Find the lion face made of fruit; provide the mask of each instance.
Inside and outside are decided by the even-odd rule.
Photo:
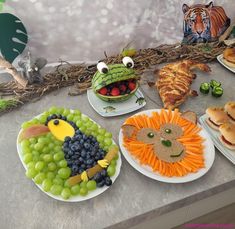
[[[122,126],[124,146],[133,157],[138,160],[140,164],[150,166],[154,172],[159,172],[161,175],[169,177],[186,175],[192,172],[197,172],[200,168],[204,167],[203,144],[204,139],[199,134],[200,128],[194,123],[182,117],[176,108],[174,111],[162,109],[159,113],[153,111],[151,116],[144,115],[136,115],[128,118],[123,126]]]
[[[103,62],[99,62],[97,65],[98,70],[93,77],[92,82],[92,88],[97,97],[105,101],[112,102],[118,102],[126,100],[133,96],[138,88],[138,84],[137,79],[139,78],[136,74],[134,69],[134,64],[133,60],[129,57],[124,57],[122,60],[123,64],[113,64],[107,65]]]
[[[26,168],[26,176],[30,178],[46,192],[48,192],[56,196],[60,196],[64,199],[68,199],[73,196],[79,195],[84,196],[97,187],[110,186],[112,182],[111,176],[115,175],[116,165],[116,161],[118,157],[118,147],[112,142],[112,134],[107,132],[78,110],[72,111],[62,108],[55,108],[53,107],[38,117],[21,125],[23,129],[20,133],[18,140],[21,148],[22,160]]]

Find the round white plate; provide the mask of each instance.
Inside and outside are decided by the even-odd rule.
[[[66,200],[59,196],[54,195],[48,192],[46,192],[42,189],[41,185],[36,184],[33,180],[32,180],[35,185],[43,192],[54,199],[66,202],[79,202],[90,199],[99,195],[105,191],[109,188],[113,186],[112,185],[108,187],[109,186],[105,186],[101,188],[98,188],[98,186],[95,190],[91,191],[90,190],[86,196],[82,196],[78,195],[76,196],[72,196],[68,199]],[[115,175],[111,177],[113,184],[119,175],[121,168],[122,161],[121,160],[121,155],[119,151],[119,157],[117,161],[116,170],[116,171]],[[22,130],[21,128],[17,138],[17,144],[16,142],[17,147],[17,151],[21,162],[26,170],[27,168],[25,163],[23,162],[22,151],[20,144],[18,142],[19,137]],[[95,123],[100,127],[100,125],[90,118],[88,119],[92,120]],[[39,115],[35,117],[40,117],[40,115]],[[116,144],[114,141],[113,139],[113,143]],[[85,116],[87,115],[82,114]]]
[[[214,145],[210,137],[204,129],[202,129],[199,134],[205,139],[204,145],[205,147],[204,152],[205,164],[205,168],[200,169],[199,171],[195,173],[191,173],[182,177],[169,177],[163,176],[156,172],[153,172],[151,167],[149,166],[143,166],[139,164],[138,160],[133,157],[126,149],[123,144],[123,137],[122,130],[120,130],[119,135],[119,143],[122,153],[131,166],[144,175],[155,180],[168,183],[183,183],[192,181],[197,179],[201,177],[208,172],[212,165],[214,161],[215,154],[215,150]],[[150,110],[146,110],[133,115],[134,116],[141,114],[145,114],[149,116],[151,116],[152,111],[153,112],[160,112],[160,109],[154,109]]]
[[[144,96],[140,90],[139,88],[132,97],[125,101],[112,103],[108,102],[102,100],[96,96],[92,89],[88,89],[90,90],[87,90],[87,94],[88,100],[93,109],[99,114],[104,117],[110,117],[123,115],[134,111],[143,108],[146,104],[146,102]],[[141,102],[137,102],[140,101],[137,99],[142,99]],[[112,109],[107,109],[110,108]]]

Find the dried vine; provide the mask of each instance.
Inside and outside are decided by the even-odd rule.
[[[74,90],[70,91],[70,95],[75,95],[86,91],[91,85],[91,79],[96,70],[96,65],[85,66],[85,64],[73,65],[62,62],[54,71],[44,75],[44,82],[41,84],[36,84],[28,85],[24,88],[20,87],[15,80],[9,82],[0,84],[0,97],[9,96],[16,101],[8,106],[0,107],[0,114],[11,110],[34,99],[39,98],[48,93],[63,87],[74,86]],[[140,74],[151,67],[161,63],[174,61],[180,59],[191,59],[203,62],[209,62],[215,60],[216,57],[221,54],[226,47],[223,43],[214,42],[214,43],[190,45],[183,45],[179,43],[171,45],[161,45],[155,48],[150,48],[139,50],[133,58],[135,63],[135,68],[138,72]],[[119,55],[108,57],[103,60],[108,64],[121,62],[122,56],[120,53]]]

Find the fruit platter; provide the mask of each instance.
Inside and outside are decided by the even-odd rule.
[[[64,108],[51,107],[48,111],[46,111],[32,119],[23,123],[17,139],[17,148],[20,159],[26,171],[26,176],[30,179],[45,193],[51,197],[58,200],[72,202],[78,202],[92,198],[100,194],[109,188],[117,178],[119,174],[121,166],[121,159],[119,150],[112,138],[112,134],[101,127],[87,116],[83,114],[78,110],[72,110]]]
[[[213,163],[215,155],[215,151],[213,143],[206,131],[203,130],[197,123],[196,114],[190,111],[181,114],[178,109],[173,110],[157,109],[140,112],[126,119],[119,133],[119,142],[122,153],[130,164],[137,170],[146,176],[159,181],[170,183],[182,183],[192,181],[199,178],[209,171]]]

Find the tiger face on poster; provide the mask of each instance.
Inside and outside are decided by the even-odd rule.
[[[183,43],[187,43],[189,44],[194,43],[205,42],[216,41],[226,30],[230,24],[230,18],[228,18],[224,10],[221,6],[216,6],[211,2],[205,5],[201,4],[191,5],[193,6],[188,6],[187,4],[183,4],[182,8],[184,15],[184,19],[183,28],[184,34]]]

